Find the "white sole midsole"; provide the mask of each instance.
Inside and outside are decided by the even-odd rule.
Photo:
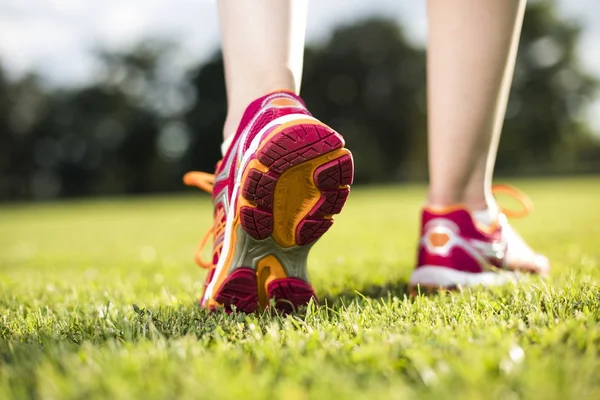
[[[518,277],[516,274],[510,271],[501,271],[495,272],[489,271],[478,273],[474,273],[456,270],[442,266],[428,265],[424,265],[416,269],[412,274],[409,283],[413,286],[418,285],[439,287],[442,288],[450,288],[460,286],[464,287],[480,285],[487,286],[496,286],[516,281]]]

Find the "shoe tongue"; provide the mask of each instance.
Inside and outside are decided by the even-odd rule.
[[[499,210],[497,206],[493,204],[482,210],[472,210],[471,214],[473,218],[477,223],[487,227],[491,226],[498,223],[499,215]]]

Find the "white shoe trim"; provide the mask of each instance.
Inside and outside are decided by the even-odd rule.
[[[410,285],[417,285],[432,286],[442,288],[450,288],[460,286],[464,287],[480,285],[487,286],[495,286],[505,284],[517,280],[517,275],[510,271],[502,271],[494,272],[490,271],[475,273],[460,271],[454,269],[441,266],[431,265],[425,265],[419,267],[413,272],[409,281]]]

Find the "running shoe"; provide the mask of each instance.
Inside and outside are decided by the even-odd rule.
[[[531,273],[545,275],[549,272],[550,264],[545,256],[535,253],[514,230],[508,223],[507,216],[516,217],[524,217],[530,213],[533,206],[531,200],[523,193],[509,185],[495,185],[493,189],[494,193],[502,193],[514,196],[523,206],[522,211],[501,210],[495,223],[488,226],[481,225],[473,218],[469,210],[461,206],[450,207],[442,209],[425,208],[422,213],[422,227],[418,250],[418,264],[410,279],[409,288],[412,293],[479,285],[490,286],[503,284],[517,279],[520,273]]]
[[[247,108],[237,131],[223,159],[217,165],[215,175],[199,172],[191,172],[185,175],[184,182],[212,193],[214,208],[214,222],[196,251],[196,261],[200,266],[208,269],[204,293],[200,301],[201,306],[210,309],[236,310],[248,313],[274,305],[281,312],[292,312],[316,298],[307,270],[307,257],[312,246],[333,225],[333,214],[339,214],[348,197],[353,177],[353,161],[351,153],[345,148],[342,136],[321,122],[312,117],[301,98],[289,92],[275,92],[255,100]],[[202,259],[202,249],[212,236],[213,242],[213,258],[208,261]]]

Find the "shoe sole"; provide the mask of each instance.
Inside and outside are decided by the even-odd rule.
[[[349,195],[354,170],[352,155],[344,146],[344,139],[336,132],[315,120],[304,120],[280,127],[263,139],[254,156],[244,169],[240,183],[240,192],[237,203],[236,224],[233,229],[235,246],[226,276],[214,295],[215,302],[229,312],[234,309],[248,313],[274,305],[278,311],[289,313],[317,298],[308,278],[306,262],[310,248],[333,225],[333,215],[340,213]]]
[[[501,271],[495,272],[489,271],[478,273],[467,272],[455,270],[451,268],[434,265],[425,265],[419,267],[413,272],[409,281],[409,286],[408,290],[411,295],[432,293],[439,291],[450,290],[454,290],[465,287],[482,286],[486,287],[503,285],[517,280],[517,275],[511,271]]]

